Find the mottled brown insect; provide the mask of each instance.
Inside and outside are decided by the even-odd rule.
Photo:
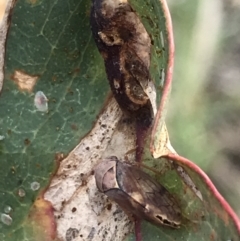
[[[181,223],[181,214],[180,209],[172,195],[160,184],[150,176],[139,168],[119,161],[116,157],[112,156],[104,160],[97,165],[95,169],[95,174],[96,184],[99,190],[105,194],[111,199],[116,202],[125,210],[133,214],[139,218],[144,219],[158,226],[163,225],[178,229]]]
[[[93,36],[99,51],[104,59],[106,72],[107,74],[111,89],[118,103],[123,110],[147,126],[151,124],[153,117],[152,105],[151,104],[146,90],[148,87],[151,80],[149,72],[150,60],[151,41],[147,32],[136,13],[133,10],[126,0],[93,0],[90,19]]]

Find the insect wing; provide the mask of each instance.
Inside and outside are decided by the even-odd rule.
[[[156,225],[164,225],[177,228],[181,225],[181,214],[180,209],[172,195],[168,192],[169,191],[149,175],[141,170],[141,169],[119,161],[116,157],[109,157],[97,165],[95,169],[95,177],[97,186],[99,190],[107,195],[111,199],[119,204],[124,210],[129,212],[142,219],[144,219]]]
[[[139,209],[138,216],[158,225],[161,224],[176,228],[180,226],[181,220],[181,214],[180,209],[172,195],[168,191],[168,190],[155,180],[149,175],[138,168],[121,162],[117,162],[117,168],[116,168],[118,184],[121,190],[122,190],[130,196],[133,201],[145,208]]]
[[[111,199],[116,202],[126,211],[135,215],[140,218],[144,218],[143,216],[145,208],[145,206],[142,198],[141,197],[141,191],[138,186],[136,186],[137,182],[136,184],[135,178],[131,175],[130,170],[128,167],[130,167],[130,166],[119,161],[117,161],[116,164],[116,178],[117,188],[112,188],[105,192],[106,195]]]

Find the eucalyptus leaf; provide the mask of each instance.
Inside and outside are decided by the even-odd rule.
[[[18,0],[11,13],[11,23],[7,37],[3,87],[0,98],[0,135],[5,137],[0,143],[0,212],[4,212],[4,207],[9,205],[12,209],[11,215],[12,224],[8,226],[2,223],[0,230],[1,240],[13,241],[20,240],[26,240],[30,237],[25,229],[26,225],[23,221],[27,218],[30,208],[39,192],[31,189],[31,183],[38,182],[44,189],[54,171],[59,154],[66,155],[78,144],[80,139],[91,129],[96,118],[103,106],[109,90],[102,61],[91,35],[89,20],[90,1],[32,1]],[[37,91],[42,91],[48,100],[48,112],[39,112],[34,103],[34,98]],[[26,194],[21,197],[18,192],[23,189]]]

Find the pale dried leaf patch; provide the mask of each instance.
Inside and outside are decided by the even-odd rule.
[[[15,1],[16,0],[7,0],[9,1],[0,0],[0,92],[1,92],[3,84],[4,75],[3,73],[3,69],[5,58],[5,46],[6,36],[10,21],[8,21],[11,8],[12,8]]]
[[[155,149],[153,153],[153,157],[156,159],[171,153],[173,154],[177,154],[173,147],[171,145],[170,141],[169,136],[165,122],[164,121],[160,134],[159,132],[159,136],[155,143]]]
[[[0,23],[1,23],[6,9],[7,1],[5,0],[0,0]]]
[[[22,71],[18,70],[16,70],[13,75],[12,78],[13,80],[17,85],[20,91],[23,91],[32,92],[35,85],[39,77],[37,76],[32,76]]]
[[[57,234],[60,239],[66,240],[66,236],[70,234],[74,230],[74,235],[78,233],[73,241],[88,240],[94,240],[99,241],[104,240],[108,241],[113,240],[119,241],[124,239],[127,234],[132,231],[132,224],[124,213],[116,204],[109,201],[107,197],[98,191],[95,182],[93,171],[96,164],[105,156],[114,155],[123,156],[128,151],[135,148],[135,134],[133,124],[126,123],[125,118],[115,100],[111,99],[102,113],[99,117],[95,125],[91,131],[68,156],[66,159],[62,160],[57,173],[50,184],[49,188],[45,194],[45,198],[51,202],[55,210],[57,226]]]

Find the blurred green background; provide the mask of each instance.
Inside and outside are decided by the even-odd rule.
[[[172,145],[179,154],[186,157],[199,165],[210,177],[220,192],[230,204],[236,212],[239,217],[240,215],[240,122],[240,5],[240,0],[177,0],[167,0],[171,13],[173,22],[175,41],[175,62],[172,91],[166,120]]]

